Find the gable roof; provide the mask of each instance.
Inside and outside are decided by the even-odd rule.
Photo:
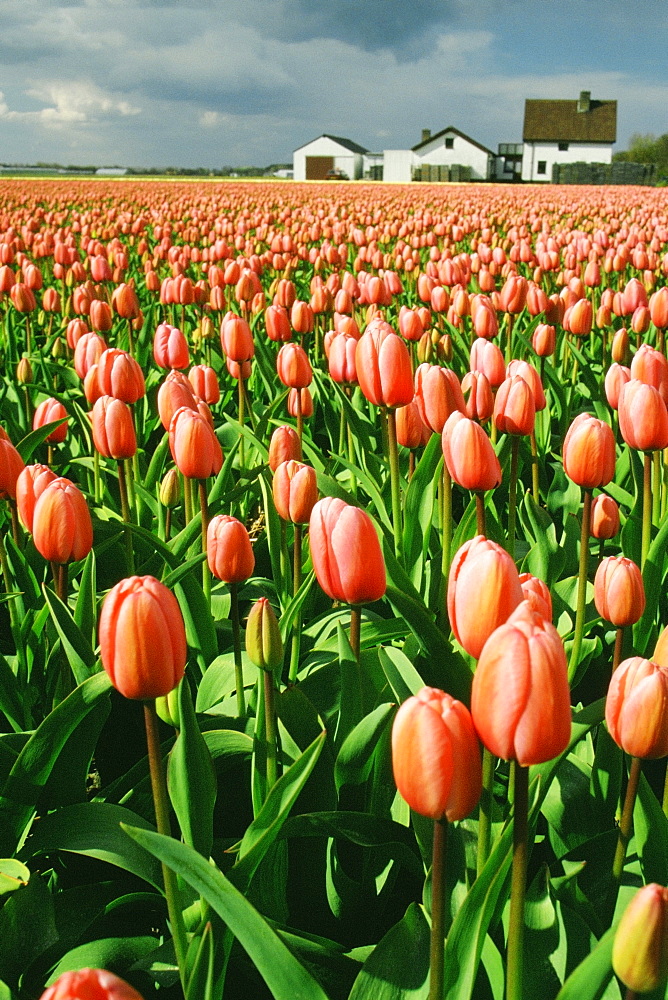
[[[316,138],[327,138],[354,153],[362,155],[368,152],[366,148],[346,138],[324,133],[322,135]],[[315,139],[303,144],[295,150],[295,152],[309,145],[313,142],[318,141]]]
[[[617,100],[600,101],[592,100],[588,111],[578,112],[578,100],[549,100],[527,99],[525,103],[523,138],[525,142],[555,141],[596,142],[612,143],[616,141]]]
[[[435,140],[445,136],[447,134],[454,134],[458,136],[481,150],[493,156],[495,155],[492,151],[483,145],[453,126],[449,126],[421,141],[412,147],[412,151],[417,152],[424,147]]]

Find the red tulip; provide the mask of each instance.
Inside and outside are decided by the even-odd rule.
[[[185,338],[181,330],[166,323],[162,323],[156,328],[153,344],[153,354],[155,362],[159,367],[167,369],[184,369],[190,364],[189,349]]]
[[[48,466],[40,464],[32,464],[24,467],[19,474],[16,483],[16,501],[18,513],[22,523],[28,531],[32,533],[34,512],[36,501],[49,484],[58,477]]]
[[[309,386],[313,377],[312,369],[306,353],[299,344],[290,342],[282,345],[276,359],[276,369],[279,378],[284,385],[294,389],[302,389]]]
[[[592,537],[599,539],[608,539],[617,535],[620,529],[619,505],[611,497],[605,494],[599,494],[592,503],[590,533]]]
[[[297,389],[291,388],[288,395],[287,406],[288,414],[296,418],[298,415],[298,404],[301,408],[302,417],[307,418],[313,416],[313,401],[309,388]]]
[[[291,340],[292,335],[287,310],[281,305],[276,304],[268,307],[265,313],[265,323],[267,335],[270,340],[276,342],[287,342]]]
[[[159,388],[157,398],[158,411],[163,428],[168,431],[173,416],[177,410],[184,406],[194,410],[197,408],[194,392],[191,381],[180,372],[171,371]]]
[[[118,583],[109,593],[103,603],[99,624],[100,654],[103,666],[115,688],[126,698],[147,700],[166,695],[175,688],[183,676],[187,652],[185,628],[176,596],[153,576],[133,576]]]
[[[229,584],[243,582],[252,575],[256,563],[248,531],[240,521],[228,515],[218,515],[211,519],[207,531],[207,561],[212,574],[217,578]]]
[[[639,567],[631,560],[622,556],[611,556],[602,560],[597,570],[594,583],[594,598],[596,609],[603,619],[618,627],[634,624],[641,618],[645,608],[645,595],[642,577]]]
[[[468,708],[448,694],[434,688],[425,687],[403,703],[396,715],[392,731],[392,762],[395,781],[400,794],[415,812],[436,820],[458,821],[469,815],[475,807],[481,795],[481,758],[479,744]]]
[[[282,462],[292,460],[301,461],[302,457],[301,443],[296,430],[289,425],[280,425],[273,433],[270,442],[268,460],[270,469],[274,472]]]
[[[523,766],[539,764],[550,760],[564,752],[568,745],[571,733],[570,695],[567,677],[567,664],[562,640],[553,625],[531,610],[528,603],[523,601],[507,622],[491,634],[481,653],[473,680],[471,699],[471,713],[478,734],[485,746],[494,754],[506,760],[514,760]]]
[[[361,509],[347,504],[340,499],[328,497],[317,502],[312,511],[310,521],[309,543],[313,567],[320,586],[331,599],[355,605],[376,601],[384,595],[386,587],[385,565],[376,530],[369,516]]]
[[[14,499],[16,495],[16,488],[17,480],[25,464],[19,453],[8,438],[0,435],[0,498],[7,498]]]
[[[61,477],[51,480],[37,499],[34,507],[32,528],[35,547],[44,558],[56,564],[63,564],[84,559],[92,547],[93,541],[92,522],[88,506],[82,493],[70,480]]]
[[[660,450],[668,446],[668,410],[657,389],[637,379],[631,379],[620,391],[618,403],[619,423],[620,431],[625,441],[630,447],[640,451],[649,452]]]
[[[385,325],[385,327],[369,327],[357,344],[356,353],[356,367],[360,388],[364,396],[374,405],[394,408],[408,404],[414,397],[412,367],[407,347],[400,337]]]
[[[205,365],[197,365],[192,367],[188,375],[188,379],[193,389],[194,394],[202,399],[210,406],[214,405],[220,400],[220,388],[217,375],[214,369]]]
[[[276,509],[280,517],[287,521],[300,524],[308,523],[313,508],[318,499],[318,490],[316,473],[313,468],[297,461],[291,460],[280,464],[275,471],[273,481],[273,495]]]
[[[480,492],[495,488],[500,484],[502,476],[500,464],[488,436],[480,425],[455,410],[448,419],[443,429],[442,444],[445,463],[452,480],[465,489]]]
[[[586,413],[581,413],[572,422],[566,434],[563,445],[563,454],[564,470],[569,478],[586,490],[604,486],[613,479],[615,468],[615,440],[611,427],[606,423]]]

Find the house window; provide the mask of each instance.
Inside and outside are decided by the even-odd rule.
[[[537,168],[537,174],[546,174],[546,161],[542,160],[543,161],[538,161]]]
[[[561,153],[562,152],[568,151],[569,147],[569,143],[564,141],[562,141],[558,143],[558,149]]]
[[[446,137],[445,140],[445,148],[448,149],[453,149],[454,143],[454,138],[452,137]]]

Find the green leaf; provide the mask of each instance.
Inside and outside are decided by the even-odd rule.
[[[29,726],[29,709],[21,692],[19,682],[5,658],[0,653],[0,710],[6,717],[12,727],[17,733]]]
[[[79,583],[79,589],[74,614],[74,620],[85,641],[93,645],[95,640],[96,620],[96,571],[95,552],[92,548],[85,560]]]
[[[404,917],[387,932],[368,957],[353,986],[349,1000],[426,1000],[429,995],[429,966],[430,928],[422,908],[415,903],[411,903]]]
[[[361,667],[350,645],[349,640],[339,621],[337,625],[337,633],[339,653],[340,683],[340,704],[334,739],[334,746],[338,749],[355,726],[360,722],[363,713],[362,700],[362,686]]]
[[[219,870],[212,866],[191,848],[170,838],[138,828],[124,827],[130,836],[156,856],[193,887],[222,919],[248,954],[276,1000],[328,1000],[320,985],[299,962],[258,912]]]
[[[435,473],[442,456],[440,435],[433,435],[426,447],[406,491],[404,510],[404,525],[403,542],[404,562],[411,577],[411,582],[419,591],[422,587],[424,567],[431,532],[434,504]]]
[[[186,1000],[213,1000],[214,974],[214,959],[215,949],[211,922],[207,922],[200,937],[192,940],[188,954],[196,945],[196,951],[189,974],[186,992]]]
[[[557,1000],[599,1000],[604,996],[604,992],[613,975],[612,964],[612,950],[614,939],[615,928],[610,928],[602,937],[595,948],[567,979],[557,996]],[[612,996],[620,996],[617,990]]]
[[[133,965],[154,951],[159,943],[157,937],[146,936],[101,938],[73,948],[58,962],[46,983],[50,986],[63,972],[79,970],[83,968],[99,968],[106,969],[117,975],[125,975]]]
[[[12,987],[16,987],[22,974],[31,963],[55,944],[58,939],[54,913],[53,899],[45,879],[39,874],[33,871],[27,885],[10,894],[0,910],[0,977]]]
[[[472,675],[462,656],[454,651],[448,639],[435,623],[431,614],[424,604],[418,602],[394,587],[387,587],[386,596],[399,615],[404,617],[427,655],[438,668],[440,687],[465,704],[469,705]]]
[[[345,784],[361,784],[367,779],[372,766],[374,752],[390,717],[394,712],[396,706],[389,704],[381,704],[358,723],[345,739],[337,757],[335,767],[335,777],[337,790]]]
[[[424,685],[422,678],[406,655],[400,650],[393,646],[379,647],[378,654],[380,664],[394,694],[398,704],[402,704],[409,697],[416,694]]]
[[[281,615],[279,624],[281,636],[284,644],[286,643],[295,619],[298,613],[303,606],[313,586],[315,579],[315,574],[312,570],[302,582],[297,593],[289,602]]]
[[[281,777],[271,789],[257,817],[246,830],[239,849],[239,858],[230,874],[231,880],[240,888],[246,888],[266,853],[279,836],[281,829],[301,791],[313,770],[325,743],[326,733],[322,732]]]
[[[83,635],[69,609],[54,592],[44,585],[43,590],[52,618],[62,642],[63,647],[77,684],[80,684],[92,675],[97,664],[97,659],[89,641]]]
[[[202,671],[214,660],[218,653],[217,641],[213,623],[207,602],[202,589],[201,583],[197,581],[191,573],[182,579],[175,587],[175,591],[184,619],[188,645],[197,650],[201,657],[200,664]]]
[[[196,701],[196,712],[201,713],[209,712],[236,691],[236,679],[234,657],[234,652],[217,656],[209,665],[199,685]],[[257,669],[244,651],[242,651],[242,660],[244,687],[252,687],[257,679]]]
[[[660,803],[651,788],[645,776],[641,774],[639,786],[634,808],[633,826],[636,849],[640,858],[641,868],[645,884],[655,882],[663,886],[668,885],[668,820],[664,814]]]
[[[26,866],[16,859],[0,859],[0,896],[13,892],[22,886],[27,884],[30,878],[30,871]]]
[[[16,448],[24,462],[27,463],[38,446],[42,444],[51,433],[68,419],[68,417],[63,417],[42,426],[32,431],[19,441]]]
[[[53,812],[43,817],[34,825],[30,836],[21,852],[21,857],[26,859],[56,852],[60,850],[95,858],[132,873],[162,891],[163,883],[160,865],[153,857],[128,838],[121,828],[121,822],[152,830],[151,825],[140,816],[125,807],[111,803],[91,801],[72,805]]]
[[[30,821],[42,789],[45,785],[60,753],[70,735],[101,698],[107,696],[111,683],[106,673],[100,673],[85,681],[50,713],[24,746],[6,781],[0,797],[0,852],[9,856],[13,854]]]
[[[215,773],[210,753],[201,733],[194,713],[188,680],[184,678],[180,683],[178,695],[179,701],[180,732],[169,757],[168,768],[168,784],[170,798],[179,823],[183,839],[206,858],[210,856],[213,839],[213,817],[217,789]]]

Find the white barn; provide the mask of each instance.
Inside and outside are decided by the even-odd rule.
[[[362,178],[364,169],[364,157],[369,153],[367,149],[345,138],[324,134],[295,150],[293,154],[293,175],[295,181],[316,180],[325,180],[329,172],[335,170],[343,172],[349,180],[356,180]]]
[[[385,150],[383,180],[406,183],[417,178],[429,181],[465,180],[489,180],[493,174],[495,155],[491,150],[453,126],[449,126],[433,135],[428,129],[423,129],[421,141],[409,150]]]
[[[552,169],[555,164],[584,163],[601,163],[610,164],[612,160],[612,146],[616,139],[617,102],[613,100],[592,100],[590,91],[582,91],[578,100],[526,100],[523,131],[522,182],[544,182],[552,180]]]

